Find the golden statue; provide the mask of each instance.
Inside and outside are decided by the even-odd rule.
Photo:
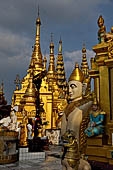
[[[98,25],[100,28],[98,32],[98,37],[99,43],[101,43],[105,41],[105,38],[106,28],[104,24],[104,20],[102,16],[100,16],[98,20]]]
[[[85,133],[88,137],[95,136],[97,136],[104,133],[104,126],[105,112],[104,112],[100,110],[97,102],[96,98],[95,96],[92,106],[92,108],[89,114],[90,120],[90,121],[87,128],[86,127]]]
[[[27,144],[27,129],[28,117],[26,116],[26,112],[27,111],[23,110],[23,116],[22,123],[20,125],[20,144],[19,142],[20,146],[27,146],[28,142]]]
[[[74,170],[78,170],[80,156],[79,154],[77,140],[74,136],[74,135],[73,131],[68,130],[63,136],[62,139],[63,137],[64,147],[64,152],[62,158],[62,164],[65,168],[64,169],[67,167],[68,170],[70,167],[76,169]],[[66,159],[67,161],[64,160]]]

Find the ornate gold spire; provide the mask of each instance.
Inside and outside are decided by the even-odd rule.
[[[97,22],[99,27],[101,28],[104,24],[104,20],[102,16],[103,15],[100,15]]]
[[[82,58],[81,69],[84,75],[84,76],[88,76],[88,73],[89,67],[87,62],[86,53],[85,43],[83,43],[83,47],[82,52],[83,53]]]
[[[59,55],[62,55],[62,43],[61,38],[60,36],[59,47]]]
[[[98,21],[97,20],[98,25],[100,28],[98,32],[98,37],[99,43],[101,43],[105,41],[105,36],[106,38],[105,32],[106,34],[106,28],[104,24],[104,20],[102,16],[100,14]]]
[[[19,74],[16,75],[16,80],[14,80],[14,82],[16,85],[16,90],[19,90],[20,79],[19,78]]]
[[[55,68],[54,59],[55,61],[54,56],[54,46],[52,38],[53,38],[51,33],[51,37],[50,50],[50,58],[48,70],[47,75],[48,80],[49,84],[49,89],[53,89],[56,87],[52,84],[56,84],[56,80],[57,82],[56,77]]]
[[[54,55],[54,50],[53,37],[53,33],[51,33],[51,37],[50,50],[50,55]]]
[[[51,37],[50,50],[50,60],[49,64],[48,73],[50,72],[51,73],[55,72],[55,68],[54,59],[54,50],[53,37],[52,33],[51,32]]]
[[[67,84],[65,74],[64,64],[63,60],[62,51],[62,42],[60,37],[59,46],[59,53],[57,57],[56,73],[57,75],[57,83],[59,87],[60,88],[65,91],[67,90],[66,86]]]
[[[31,62],[29,67],[31,70],[32,68],[34,72],[32,73],[35,75],[42,71],[43,67],[43,63],[41,50],[40,45],[40,27],[41,23],[39,15],[39,8],[38,10],[38,16],[36,22],[37,27],[36,32],[36,36],[34,48],[32,55]]]
[[[75,80],[78,81],[83,82],[84,78],[84,76],[82,72],[79,68],[79,67],[78,63],[75,63],[75,68],[71,74],[69,78],[69,81]]]
[[[38,8],[38,16],[36,22],[37,27],[36,36],[36,44],[40,44],[40,27],[41,23],[39,15],[39,5]]]

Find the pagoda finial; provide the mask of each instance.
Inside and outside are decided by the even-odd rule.
[[[54,50],[53,37],[53,33],[51,33],[51,38],[50,51],[50,55],[54,55]]]
[[[51,42],[53,42],[53,33],[51,33]]]
[[[39,5],[38,7],[38,16],[36,22],[37,27],[36,36],[36,44],[39,44],[40,42],[40,27],[41,23],[39,15]]]
[[[38,18],[40,13],[39,7],[39,3],[38,5]]]
[[[84,40],[83,42],[83,46],[82,53],[86,53],[85,42]]]
[[[54,58],[54,50],[53,37],[53,33],[51,33],[51,37],[50,50],[50,58],[48,71],[50,71],[54,72],[55,71]]]
[[[60,35],[59,47],[59,55],[63,54],[62,53],[62,44],[61,37]]]
[[[98,33],[98,37],[99,43],[101,43],[105,41],[106,33],[106,28],[104,24],[104,20],[102,16],[100,14],[98,21],[97,22],[100,29],[99,29]]]
[[[16,75],[16,80],[14,80],[14,82],[16,85],[16,90],[19,90],[20,79],[19,78],[19,74]]]

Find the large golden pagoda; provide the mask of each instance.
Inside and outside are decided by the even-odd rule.
[[[27,75],[22,79],[21,83],[21,87],[19,90],[19,85],[18,85],[20,82],[18,74],[15,82],[17,85],[12,98],[12,107],[13,107],[17,106],[18,110],[16,114],[18,118],[18,122],[22,122],[23,115],[23,111],[26,111],[26,116],[29,118],[35,118],[36,114],[36,103],[37,97],[39,98],[40,112],[40,116],[42,121],[43,127],[43,129],[56,129],[57,127],[57,121],[58,117],[59,107],[65,99],[61,99],[59,96],[61,95],[61,91],[58,86],[57,84],[57,80],[56,76],[54,58],[54,47],[53,40],[51,40],[50,47],[50,57],[48,71],[46,69],[46,64],[47,60],[45,55],[43,60],[40,45],[40,27],[41,23],[39,15],[36,21],[36,26],[37,26],[35,43],[30,63],[29,68],[27,71]],[[34,77],[35,77],[42,74],[42,72],[43,72],[47,73],[41,78],[39,78],[41,83],[39,88],[38,90],[34,84]],[[60,109],[62,107],[61,111],[63,108],[61,105]]]

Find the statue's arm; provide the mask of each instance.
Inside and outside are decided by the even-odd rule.
[[[104,114],[100,114],[99,117],[100,115],[100,119],[97,123],[96,121],[96,125],[99,125],[103,123],[104,119]]]

